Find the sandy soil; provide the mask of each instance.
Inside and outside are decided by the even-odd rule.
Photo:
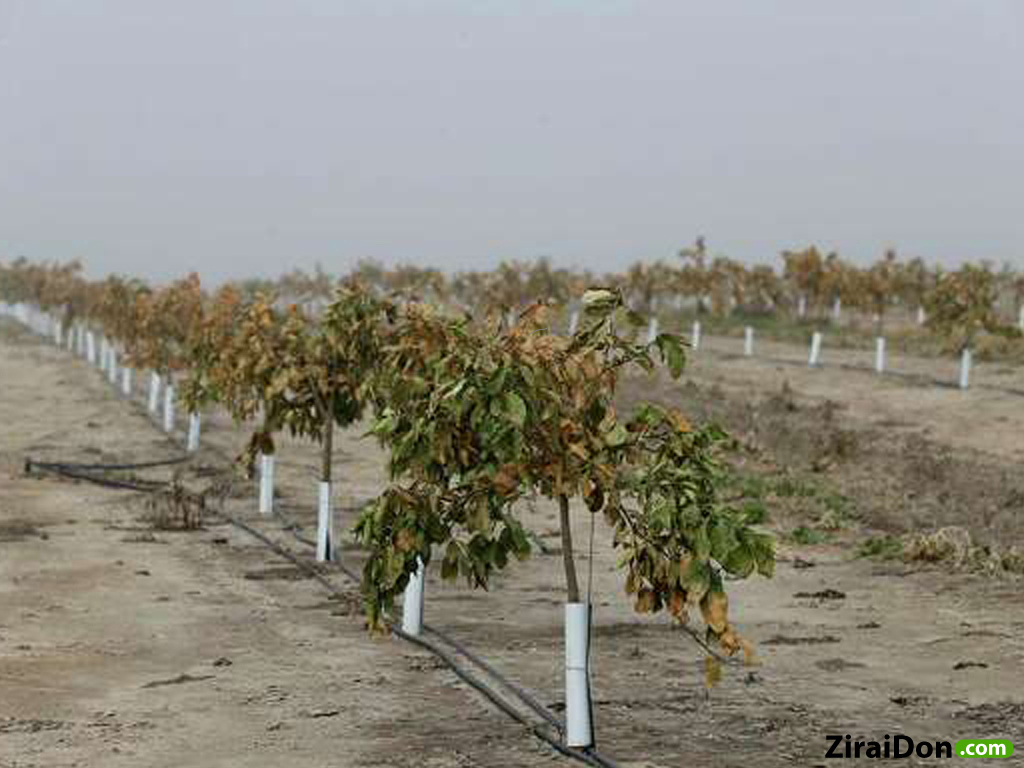
[[[178,453],[142,415],[110,390],[97,373],[51,349],[6,337],[0,344],[0,640],[0,767],[96,766],[538,766],[556,763],[549,750],[523,735],[502,716],[485,707],[431,657],[395,640],[369,638],[359,617],[308,580],[301,579],[250,538],[221,526],[194,533],[152,532],[138,521],[141,507],[134,494],[22,475],[23,457],[80,460],[163,458]]]
[[[22,475],[24,456],[72,460],[161,458],[177,452],[134,404],[115,394],[95,370],[6,327],[0,334],[0,659],[0,766],[322,766],[532,766],[564,762],[493,710],[427,655],[396,640],[371,638],[345,601],[327,601],[313,581],[289,578],[281,562],[247,536],[216,525],[194,533],[151,532],[140,520],[141,504],[134,494]],[[594,685],[599,746],[625,766],[824,765],[827,732],[877,739],[903,732],[918,740],[1002,737],[1023,741],[1024,598],[1017,580],[852,557],[848,541],[798,547],[783,540],[777,577],[732,584],[734,614],[760,654],[760,666],[727,668],[721,685],[705,691],[702,654],[689,637],[661,620],[636,617],[625,598],[604,528],[598,521],[593,561],[586,554],[591,520],[581,512],[575,532],[585,576],[592,571],[595,608]],[[920,478],[950,475],[946,465],[913,469],[917,454],[949,459],[961,479],[974,469],[1004,480],[996,489],[1014,491],[1024,444],[1020,399],[980,390],[964,393],[843,371],[729,359],[705,350],[694,357],[690,385],[661,382],[654,394],[716,413],[752,443],[759,472],[810,472],[821,446],[809,432],[850,434],[857,451],[837,454],[819,475],[871,513],[871,525],[892,525],[908,502],[924,527],[941,501]],[[486,594],[428,576],[428,621],[461,639],[557,709],[561,704],[561,577],[554,509],[540,502],[522,514],[551,550],[512,567]],[[342,526],[351,526],[357,506],[376,493],[383,480],[381,454],[353,429],[342,435],[336,460]],[[288,516],[311,530],[315,497],[315,448],[283,439],[279,459],[279,505]],[[209,414],[199,463],[218,464],[239,448],[244,434],[221,415]],[[254,488],[244,484],[227,509],[256,521]],[[978,517],[977,497],[968,487],[946,524]],[[1020,501],[996,522],[1007,537],[1016,535]],[[786,380],[792,408],[771,405]],[[886,483],[886,516],[869,502]],[[356,568],[361,554],[348,547],[342,556]],[[778,348],[772,356],[800,358],[800,350]],[[978,381],[1005,375],[979,370]]]
[[[916,358],[889,352],[886,370],[897,375],[878,376],[874,371],[874,351],[830,349],[825,335],[819,368],[808,368],[808,349],[778,343],[756,342],[754,358],[743,358],[743,341],[719,336],[705,340],[693,356],[688,374],[699,381],[716,380],[730,386],[734,393],[777,391],[785,380],[806,398],[842,402],[858,422],[918,430],[941,443],[957,448],[966,447],[1018,461],[1024,460],[1024,369],[1000,363],[977,363],[972,367],[971,386],[967,391],[958,390],[959,362],[954,359]]]

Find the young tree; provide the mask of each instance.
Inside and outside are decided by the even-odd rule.
[[[914,258],[900,266],[895,280],[896,297],[909,310],[923,312],[926,297],[937,281],[937,274],[927,266],[921,258]]]
[[[744,273],[745,287],[743,293],[745,301],[745,310],[763,313],[779,308],[785,301],[785,290],[782,282],[772,267],[765,265],[756,265]]]
[[[798,316],[805,317],[808,306],[818,306],[823,299],[825,266],[824,260],[816,247],[812,246],[800,251],[784,251],[782,255],[784,262],[783,279],[792,286],[796,296],[798,307]]]
[[[648,315],[656,310],[656,300],[671,288],[671,269],[661,261],[652,263],[637,262],[631,265],[621,281],[621,286],[630,307],[638,312]],[[544,297],[533,297],[532,300],[540,300]]]
[[[1013,318],[1019,329],[1024,330],[1024,273],[1014,271],[1009,265],[1005,265],[1002,273],[1003,277],[1003,281],[1011,302]]]
[[[105,334],[129,351],[139,348],[142,343],[140,337],[143,328],[138,313],[140,298],[149,293],[150,289],[141,280],[110,276],[101,282],[98,287],[98,298],[95,309],[95,315],[102,325]]]
[[[404,264],[383,273],[383,287],[387,293],[404,295],[419,300],[426,300],[434,302],[442,302],[446,295],[446,281],[442,272],[436,269],[419,267],[414,265]],[[358,274],[353,276],[358,280],[365,286]]]
[[[174,427],[175,376],[190,365],[190,346],[192,338],[202,322],[204,297],[198,276],[194,273],[159,290],[149,292],[140,292],[136,295],[135,310],[136,332],[127,349],[129,364],[136,368],[150,368],[156,376],[150,393],[155,393],[161,382],[165,387],[164,410],[164,427],[169,433]]]
[[[613,399],[619,375],[631,368],[651,371],[657,353],[677,377],[685,358],[679,338],[663,333],[650,345],[637,345],[615,334],[615,318],[625,304],[618,292],[596,289],[584,296],[589,322],[568,340],[546,333],[540,307],[533,307],[509,333],[476,333],[466,321],[444,319],[421,307],[410,308],[398,323],[374,385],[387,402],[372,430],[390,450],[391,486],[360,518],[356,535],[372,550],[364,570],[364,590],[370,626],[380,627],[420,562],[430,562],[434,546],[441,550],[444,578],[465,577],[471,585],[485,587],[492,572],[529,553],[529,541],[515,513],[516,501],[536,492],[558,503],[568,602],[577,604],[582,597],[574,560],[570,518],[573,498],[593,514],[602,513],[613,528],[613,541],[627,570],[626,586],[640,612],[667,610],[683,621],[691,608],[699,608],[711,633],[730,654],[742,646],[727,618],[723,574],[771,573],[774,560],[771,539],[745,526],[740,516],[717,498],[719,474],[714,455],[721,433],[713,428],[697,428],[676,412],[647,404],[624,418],[615,411]]]
[[[710,288],[711,308],[713,313],[720,316],[729,315],[735,307],[744,305],[747,299],[747,271],[744,265],[726,257],[718,256],[711,262],[708,279]]]
[[[82,264],[76,260],[62,265],[55,265],[48,269],[38,301],[40,308],[58,317],[62,328],[68,333],[85,308],[86,299],[85,282],[81,275]]]
[[[851,303],[852,298],[855,302],[858,280],[858,273],[856,269],[841,259],[837,253],[831,252],[826,256],[820,280],[820,298],[824,301],[830,302],[832,309],[832,317],[834,321],[839,321],[842,302]]]
[[[221,379],[220,374],[228,369],[227,355],[234,347],[233,338],[245,316],[246,306],[239,289],[229,284],[220,288],[202,307],[196,326],[187,341],[187,353],[190,363],[188,375],[181,388],[181,398],[190,412],[198,412],[209,403],[220,400],[229,401],[218,385],[226,386],[230,378]]]
[[[292,434],[313,440],[321,446],[320,486],[321,506],[318,556],[323,560],[335,559],[331,505],[334,426],[346,427],[358,421],[371,400],[371,372],[379,360],[381,343],[391,305],[352,285],[338,289],[321,322],[314,321],[294,305],[282,312],[275,309],[270,299],[262,296],[243,312],[238,332],[233,335],[222,365],[214,368],[211,379],[235,418],[248,419],[261,410],[264,419],[251,438],[245,457],[250,473],[256,454],[274,454],[273,433],[284,428]]]
[[[146,367],[155,371],[169,383],[173,382],[174,374],[186,368],[190,362],[189,354],[191,337],[202,321],[203,294],[198,275],[192,273],[187,277],[155,291],[134,290],[135,302],[134,318],[128,320],[137,324],[136,338],[128,351],[136,367]]]
[[[189,360],[188,374],[181,386],[181,398],[190,417],[189,436],[189,450],[195,450],[198,446],[199,419],[204,408],[211,403],[221,401],[231,410],[232,400],[227,388],[231,379],[221,375],[230,368],[227,355],[233,347],[233,338],[244,316],[246,306],[239,290],[230,283],[219,289],[210,299],[202,304],[200,314],[186,342],[186,354]]]
[[[965,350],[972,350],[980,333],[985,332],[1000,335],[1012,334],[1014,330],[1002,322],[996,307],[997,294],[995,276],[986,266],[967,263],[957,271],[944,273],[938,277],[935,287],[925,298],[925,307],[928,314],[927,325],[945,339],[951,348],[961,353]]]
[[[876,262],[868,269],[860,273],[860,284],[866,308],[872,313],[876,330],[876,335],[880,337],[884,335],[884,322],[886,313],[897,290],[901,266],[894,250],[888,249],[882,259]]]

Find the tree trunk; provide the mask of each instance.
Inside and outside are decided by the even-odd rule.
[[[332,471],[331,467],[332,463],[333,439],[334,415],[332,410],[327,414],[325,414],[325,421],[322,445],[322,454],[321,481],[331,483]]]
[[[574,559],[572,538],[569,513],[569,498],[563,494],[558,497],[559,506],[562,550],[566,581],[568,603],[580,603],[580,594]]]
[[[276,446],[274,446],[275,450],[265,450],[272,441],[275,429],[271,423],[268,408],[267,400],[260,400],[260,418],[261,422],[260,431],[263,437],[263,447],[260,452],[265,455],[271,455],[276,452]]]

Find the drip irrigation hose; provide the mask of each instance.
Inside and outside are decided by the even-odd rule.
[[[436,637],[454,649],[468,660],[487,673],[518,697],[524,705],[528,707],[545,720],[559,733],[564,733],[564,722],[519,685],[507,679],[488,662],[460,642],[449,635],[429,625],[423,624],[424,631]]]
[[[26,461],[26,472],[30,472],[33,467],[111,488],[150,492],[166,484],[154,481],[123,481],[86,474],[75,470],[127,470],[168,466],[185,462],[192,457],[185,456],[167,460],[120,464],[93,464]],[[427,624],[423,629],[451,647],[472,663],[490,675],[557,731],[563,734],[565,725],[551,711],[519,686],[503,677],[494,667],[453,638]],[[339,593],[327,578],[253,527],[223,513],[214,513],[258,539],[274,551],[308,573],[333,595]],[[573,749],[549,738],[535,726],[530,730],[561,753],[589,764],[613,768],[615,764],[592,749]],[[397,627],[390,628],[399,637],[428,649],[440,658],[461,677],[465,674],[443,651],[422,638],[409,636]],[[683,627],[695,642],[709,654],[726,663],[736,661],[723,657],[712,649],[688,627]],[[308,546],[315,546],[315,542],[299,533],[302,527],[292,523],[282,527],[298,541]],[[508,704],[502,705],[493,691],[480,689],[481,683],[470,683],[501,709],[518,721],[523,721],[508,711]],[[359,577],[343,565],[335,562],[335,567],[354,582],[360,583]],[[222,458],[229,461],[223,449],[210,446]],[[777,359],[780,364],[800,365],[797,361]],[[723,357],[741,357],[733,354],[708,350]],[[892,375],[908,378],[919,378],[914,375],[891,372]],[[141,410],[134,398],[129,398],[129,404]],[[846,367],[869,370],[863,367],[846,364]],[[538,540],[541,551],[547,549],[542,541]],[[990,385],[978,385],[990,389],[1001,389]],[[1016,394],[1024,394],[1024,391],[1008,390]],[[934,384],[944,384],[935,379]]]
[[[564,722],[552,715],[549,709],[512,681],[506,679],[487,662],[450,636],[424,623],[423,629],[433,634],[458,651],[469,660],[491,675],[522,699],[524,703],[558,728],[564,732]],[[681,623],[678,627],[683,631],[709,656],[714,658],[721,664],[740,666],[744,663],[737,658],[726,656],[713,648],[691,627]],[[311,548],[316,548],[316,542],[301,533],[302,526],[288,518],[279,511],[280,505],[275,505],[274,515],[282,520],[282,530],[287,532],[297,541]],[[354,581],[359,582],[359,578],[349,569],[341,563],[333,563],[337,568]],[[592,604],[591,600],[593,572],[592,564],[588,576],[588,604]],[[591,529],[590,554],[590,562],[593,563],[593,531]],[[591,519],[593,529],[594,516]]]
[[[561,732],[561,723],[545,708],[533,699],[533,707],[524,699],[525,704],[543,717],[550,725],[555,726],[556,737],[550,733],[547,726],[532,723],[524,715],[484,682],[467,671],[448,653],[437,645],[423,638],[406,633],[392,623],[388,622],[389,631],[397,637],[427,650],[441,660],[464,682],[479,692],[500,710],[563,755],[600,768],[618,768],[617,764],[592,749],[578,749],[565,746],[557,737]],[[313,566],[250,525],[223,512],[213,513],[258,539],[274,552],[288,560],[320,583],[334,597],[342,594],[332,582]],[[456,641],[425,625],[425,630],[443,640],[469,659],[494,675],[496,679],[507,687],[515,688],[513,684],[501,677],[489,664],[467,650]],[[359,579],[351,570],[339,564],[335,564],[343,574],[359,584]]]
[[[427,639],[408,634],[388,621],[389,632],[432,653],[464,682],[482,695],[498,709],[562,755],[598,768],[619,768],[616,763],[591,748],[582,749],[567,747],[560,739],[563,728],[561,722],[545,707],[518,686],[505,678],[488,663],[454,639],[435,629],[425,625],[424,630],[446,643],[468,660],[490,674],[498,682],[517,695],[521,702],[544,719],[546,724],[534,723],[492,688],[464,668],[446,651]],[[209,513],[220,518],[255,538],[276,554],[287,560],[316,581],[333,597],[344,594],[318,569],[253,526],[222,511]],[[167,484],[154,481],[135,482],[117,480],[69,469],[77,465],[65,463],[43,463],[26,460],[26,471],[30,472],[33,467],[59,475],[90,482],[103,487],[148,492]],[[355,573],[340,563],[334,563],[339,571],[357,584],[361,581]],[[293,525],[282,529],[299,538]]]
[[[33,465],[51,468],[58,467],[74,470],[99,471],[134,470],[181,464],[192,458],[187,455],[170,459],[135,463],[113,464],[92,464],[65,462],[32,462]]]
[[[113,489],[138,491],[143,492],[152,492],[167,485],[165,482],[144,480],[122,480],[94,475],[87,472],[79,472],[62,465],[38,462],[28,459],[25,463],[25,474],[31,474],[33,469],[38,469],[42,471],[60,475],[72,479],[86,481],[101,486]]]
[[[548,732],[545,726],[531,723],[516,710],[508,705],[490,689],[460,668],[447,652],[421,637],[409,635],[394,626],[391,631],[399,637],[420,646],[434,654],[448,665],[456,675],[477,690],[511,718],[523,725],[536,737],[544,741],[554,749],[563,755],[599,768],[618,768],[618,765],[591,748],[578,748],[568,747]]]
[[[562,755],[599,768],[618,768],[618,765],[591,748],[582,749],[565,746],[560,740],[549,733],[546,726],[531,723],[516,710],[511,707],[484,684],[460,668],[457,663],[447,652],[421,637],[406,634],[401,629],[393,627],[391,631],[397,636],[430,651],[447,664],[456,675],[483,695],[507,715],[528,729],[531,734],[545,742]]]
[[[521,702],[545,720],[560,733],[564,733],[564,723],[538,700],[517,684],[506,678],[488,662],[453,637],[425,623],[422,630],[433,635],[459,653],[472,663],[490,675],[507,689],[519,698]],[[275,510],[275,515],[280,517],[284,523],[282,530],[286,531],[299,542],[314,549],[317,543],[301,534],[301,526],[289,520]],[[341,563],[334,563],[338,569],[356,583],[362,583],[357,575]]]

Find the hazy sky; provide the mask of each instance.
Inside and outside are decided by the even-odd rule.
[[[749,261],[774,260],[781,249],[813,242],[864,262],[888,246],[950,264],[966,258],[1024,261],[1024,3],[1018,0],[666,0],[662,2],[483,0],[0,0],[0,257],[84,258],[92,275],[119,270],[158,279],[196,268],[207,279],[273,273],[318,262],[340,272],[362,257],[483,269],[503,259],[548,255],[562,263],[614,269],[638,258],[669,257],[702,232],[713,250]]]

